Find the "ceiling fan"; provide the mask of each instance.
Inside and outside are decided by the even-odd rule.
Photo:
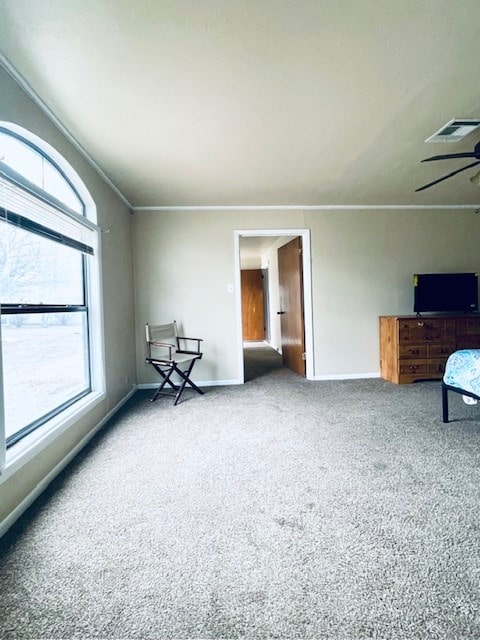
[[[414,191],[418,192],[424,190],[457,174],[475,166],[480,164],[480,142],[474,146],[473,152],[464,152],[432,156],[421,161],[424,162],[428,162],[456,158],[475,158],[475,162],[470,163],[455,171],[451,172],[444,176],[419,188]]]

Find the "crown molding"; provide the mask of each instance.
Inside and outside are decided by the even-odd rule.
[[[131,211],[133,208],[131,204],[119,189],[105,173],[80,143],[32,88],[31,86],[7,59],[1,52],[0,55],[0,64],[4,69],[15,81],[40,109],[53,123],[60,131],[63,135],[87,161],[96,172],[124,203]]]
[[[197,212],[208,211],[236,212],[241,211],[298,211],[349,210],[471,210],[475,210],[476,213],[480,213],[480,204],[460,205],[395,205],[391,204],[379,205],[353,205],[346,204],[342,205],[187,205],[183,206],[179,205],[140,206],[131,208],[134,213],[146,212],[191,211]]]

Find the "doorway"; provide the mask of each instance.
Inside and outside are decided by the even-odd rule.
[[[242,310],[242,255],[245,245],[258,247],[257,262],[246,265],[261,270],[268,275],[268,264],[259,262],[259,255],[268,255],[265,249],[274,246],[272,250],[276,252],[277,248],[296,238],[301,250],[297,255],[299,260],[300,278],[296,286],[297,290],[301,288],[301,299],[303,316],[300,330],[303,342],[300,352],[301,366],[295,371],[309,379],[313,379],[313,347],[310,248],[310,233],[308,229],[258,229],[235,231],[235,247],[236,269],[235,277],[238,357],[239,379],[245,382],[244,345],[244,338]],[[280,285],[278,283],[276,299],[266,301],[265,308],[266,326],[266,336],[257,346],[275,348],[280,354],[286,344],[281,335],[275,335],[275,326],[280,327],[281,321]],[[283,365],[293,368],[284,358]],[[269,335],[271,324],[274,328],[273,335]],[[245,256],[243,256],[243,266],[245,266]],[[275,287],[274,281],[271,287]],[[278,329],[277,334],[282,332]]]

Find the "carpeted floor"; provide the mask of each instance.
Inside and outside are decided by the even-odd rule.
[[[248,343],[244,351],[244,380],[247,382],[266,375],[282,367],[282,355],[267,345],[260,343]]]
[[[100,433],[3,540],[0,576],[0,638],[5,639],[247,639],[297,638],[355,640],[362,638],[427,640],[476,639],[480,638],[480,416],[478,407],[466,407],[458,395],[451,399],[452,424],[444,425],[440,417],[440,384],[436,382],[397,386],[379,379],[323,382],[306,381],[279,366],[251,375],[245,386],[208,388],[204,396],[192,395],[175,408],[166,397],[150,404],[150,392],[139,392]]]

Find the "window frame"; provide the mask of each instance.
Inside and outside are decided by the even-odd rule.
[[[2,357],[2,328],[0,324],[0,407],[0,473],[10,475],[74,424],[105,397],[105,369],[103,339],[103,316],[101,282],[101,246],[100,229],[96,223],[96,206],[86,187],[74,169],[62,155],[47,143],[34,134],[12,123],[0,121],[0,131],[11,136],[41,155],[42,159],[53,167],[66,182],[82,204],[82,216],[13,170],[4,171],[5,175],[12,174],[20,187],[59,210],[63,214],[81,220],[81,224],[93,231],[93,255],[82,254],[83,286],[83,304],[62,305],[52,304],[18,304],[14,301],[8,301],[0,306],[0,318],[5,315],[47,313],[69,313],[82,312],[86,314],[86,345],[89,367],[89,387],[8,438],[8,449],[5,434],[4,393]]]

